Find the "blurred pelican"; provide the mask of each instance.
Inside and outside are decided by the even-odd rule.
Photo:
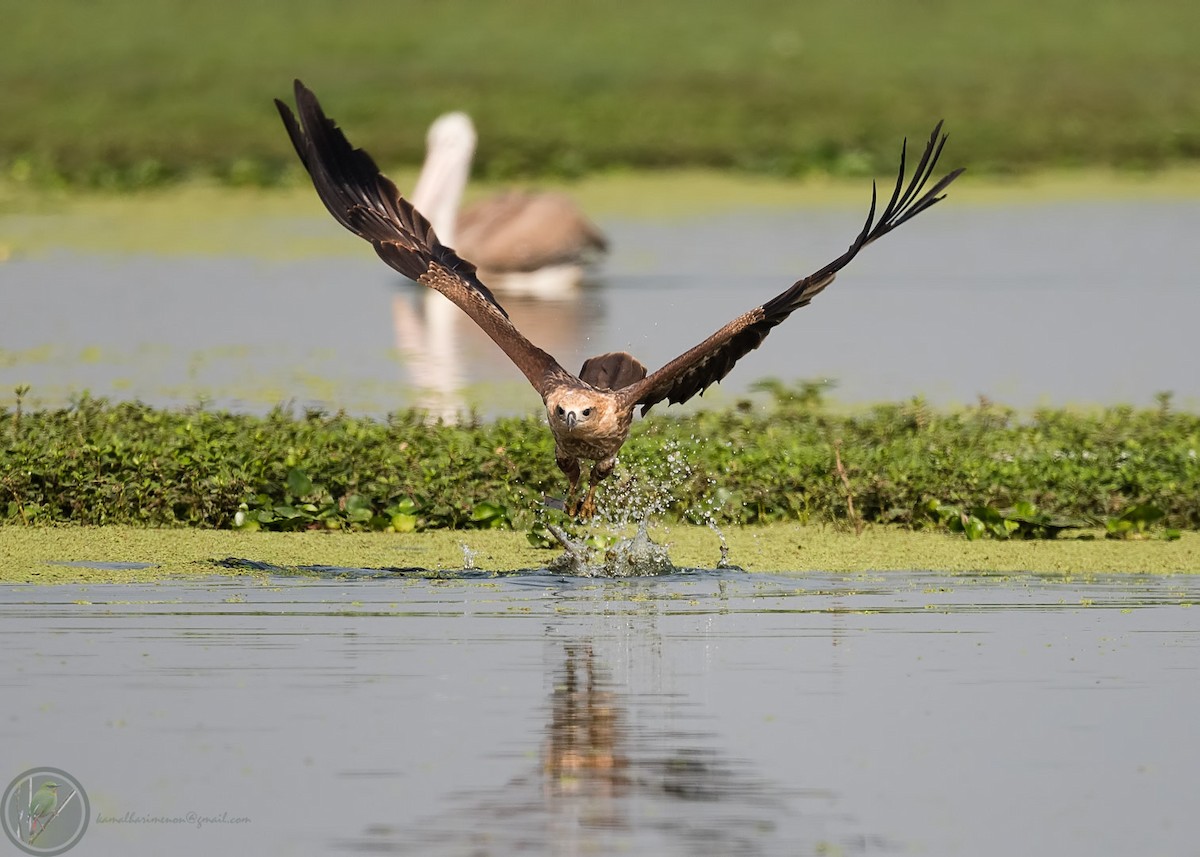
[[[476,130],[467,114],[453,111],[436,119],[427,133],[427,155],[412,196],[413,205],[431,221],[440,240],[477,266],[481,278],[490,288],[549,302],[542,308],[534,302],[509,306],[515,317],[525,317],[533,329],[555,339],[577,333],[582,325],[579,308],[571,305],[589,264],[608,249],[604,236],[564,193],[510,190],[476,203],[460,213],[459,208],[466,187],[477,140]],[[455,424],[466,404],[462,392],[468,377],[463,365],[463,339],[476,340],[478,332],[452,303],[433,290],[423,289],[414,306],[409,295],[396,294],[391,305],[396,346],[421,394],[415,404],[433,419]]]
[[[412,197],[413,205],[430,220],[440,240],[478,267],[481,279],[492,289],[541,297],[563,296],[581,283],[588,265],[608,249],[605,237],[564,193],[509,190],[459,211],[477,141],[474,125],[464,112],[444,114],[432,123],[427,136],[427,154]]]

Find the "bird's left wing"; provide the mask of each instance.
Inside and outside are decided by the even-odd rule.
[[[506,312],[475,274],[475,267],[439,242],[428,220],[405,199],[364,150],[353,148],[337,125],[324,114],[314,94],[297,79],[295,89],[299,122],[287,105],[277,99],[276,104],[294,146],[326,208],[340,224],[371,243],[380,257],[400,273],[447,296],[493,339],[543,397],[554,386],[574,379],[553,357],[530,342],[510,321]]]
[[[938,122],[908,186],[904,187],[906,144],[902,147],[898,179],[889,203],[876,221],[877,190],[873,187],[871,206],[864,227],[845,253],[816,272],[798,281],[778,296],[733,320],[707,339],[640,381],[618,390],[625,405],[640,405],[643,416],[654,404],[667,400],[669,404],[685,402],[725,377],[740,358],[759,346],[773,328],[782,322],[794,311],[805,306],[834,280],[835,276],[867,245],[941,200],[945,189],[963,170],[958,168],[940,179],[926,192],[924,188],[935,167],[946,139]]]

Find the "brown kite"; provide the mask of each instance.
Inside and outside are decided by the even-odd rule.
[[[313,93],[296,80],[295,91],[300,123],[284,103],[275,100],[289,135],[325,206],[340,224],[371,243],[380,257],[398,272],[445,295],[487,333],[523,373],[542,398],[556,443],[555,460],[570,482],[566,505],[569,515],[594,516],[596,486],[614,470],[616,455],[628,437],[635,407],[644,415],[658,402],[683,403],[725,377],[739,359],[761,344],[769,332],[796,310],[807,305],[867,245],[941,200],[943,191],[962,171],[954,170],[924,190],[946,141],[938,122],[906,189],[904,181],[906,145],[902,147],[899,173],[893,195],[877,220],[875,187],[864,227],[844,254],[765,303],[736,318],[709,337],[652,374],[628,352],[612,352],[587,359],[576,377],[526,338],[514,325],[488,288],[476,277],[476,267],[439,242],[427,219],[400,195],[367,153],[352,146],[335,123],[326,117]],[[581,459],[593,462],[587,494],[580,503]]]

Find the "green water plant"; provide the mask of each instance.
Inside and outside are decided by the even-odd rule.
[[[1148,504],[1138,504],[1127,509],[1119,515],[1106,519],[1104,523],[1107,539],[1127,539],[1137,540],[1155,537],[1171,540],[1180,539],[1181,533],[1179,529],[1171,527],[1154,530],[1155,526],[1161,523],[1165,515],[1162,509]]]
[[[240,503],[231,525],[240,530],[363,529],[377,531],[410,532],[447,526],[444,520],[439,520],[436,508],[420,497],[405,496],[381,502],[359,493],[351,493],[335,498],[327,489],[317,485],[301,468],[293,467],[287,471],[281,502],[269,492],[257,495],[250,501]],[[494,502],[482,501],[471,507],[465,521],[460,521],[464,528],[494,529],[511,528],[512,524],[507,507]]]
[[[1010,509],[998,509],[992,506],[973,506],[968,509],[934,500],[928,500],[924,505],[924,511],[935,524],[955,533],[961,533],[969,540],[984,538],[1009,539],[1053,539],[1065,531],[1091,526],[1089,522],[1064,516],[1051,515],[1038,509],[1034,504],[1027,501],[1019,501]]]
[[[826,523],[855,530],[877,524],[946,529],[1015,539],[1046,538],[1086,525],[1125,539],[1200,527],[1200,415],[1169,407],[1115,407],[1085,411],[1045,408],[1024,415],[986,400],[966,408],[938,409],[916,399],[851,411],[839,410],[802,385],[784,385],[726,407],[637,421],[602,505],[661,520],[737,526],[777,522]],[[544,514],[545,494],[562,490],[548,435],[537,417],[515,417],[450,425],[428,422],[424,413],[403,411],[381,420],[280,407],[262,415],[213,411],[203,407],[167,410],[79,395],[65,408],[30,409],[27,397],[16,407],[0,408],[0,522],[31,525],[61,523],[293,530],[432,530],[486,528],[530,529]]]

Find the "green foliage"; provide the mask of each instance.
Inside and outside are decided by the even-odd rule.
[[[964,510],[954,505],[941,503],[935,500],[928,500],[923,508],[932,522],[953,532],[963,534],[969,541],[982,538],[1007,539],[1053,539],[1066,530],[1086,527],[1090,524],[1082,520],[1050,515],[1040,511],[1029,501],[1019,501],[1011,509],[999,510],[990,506],[977,506]]]
[[[307,473],[298,467],[291,467],[286,474],[281,495],[269,491],[257,494],[252,500],[240,504],[232,522],[233,528],[251,530],[338,529],[368,529],[376,531],[410,532],[441,528],[507,529],[513,527],[507,506],[488,500],[480,500],[467,509],[444,504],[432,503],[419,494],[396,497],[369,497],[357,492],[336,497],[322,485],[317,485]],[[345,480],[346,485],[358,480]]]
[[[1180,529],[1168,528],[1153,533],[1152,527],[1163,519],[1165,513],[1157,507],[1147,504],[1133,505],[1119,515],[1102,519],[1083,520],[1050,515],[1037,509],[1033,504],[1026,501],[1017,502],[1012,509],[1000,510],[990,506],[977,506],[964,510],[956,506],[929,499],[923,509],[933,523],[954,533],[960,533],[970,540],[986,538],[999,539],[1053,539],[1066,530],[1083,528],[1103,524],[1108,539],[1145,539],[1153,537],[1172,540],[1180,538]]]
[[[1164,511],[1147,503],[1131,507],[1118,516],[1105,520],[1106,537],[1113,539],[1143,539],[1151,537],[1151,527],[1161,521],[1165,515]],[[1168,540],[1178,539],[1181,535],[1179,529],[1168,528],[1159,532],[1159,537]]]
[[[956,411],[936,410],[920,400],[885,404],[851,415],[828,409],[817,385],[802,382],[794,386],[769,383],[770,401],[746,400],[729,409],[674,416],[668,411],[637,422],[614,475],[600,488],[600,509],[641,509],[659,518],[734,525],[786,521],[848,524],[847,495],[864,522],[956,528],[971,537],[1046,538],[1080,525],[1106,527],[1114,537],[1137,538],[1153,532],[1200,528],[1200,417],[1164,406],[1141,410],[1123,406],[1089,413],[1044,409],[1024,417],[989,402]],[[136,403],[114,404],[84,395],[66,409],[31,411],[21,405],[0,412],[0,522],[171,525],[256,529],[416,530],[531,527],[545,518],[543,494],[562,497],[566,483],[554,463],[552,438],[539,417],[507,418],[476,425],[429,424],[422,413],[402,411],[383,421],[313,411],[297,417],[281,409],[259,416],[192,409],[165,412]],[[833,445],[839,441],[845,482],[836,470]],[[547,533],[535,529],[531,539],[544,544]]]
[[[540,521],[536,521],[526,534],[527,540],[531,546],[541,549],[553,549],[557,547],[559,543],[550,533],[544,522]]]
[[[597,169],[693,165],[789,176],[812,170],[860,176],[893,168],[899,134],[920,135],[939,117],[950,119],[954,160],[981,171],[1018,171],[1037,165],[1096,163],[1142,167],[1200,157],[1200,54],[1195,48],[1200,6],[1179,0],[1100,4],[1085,0],[980,0],[974,3],[813,0],[748,0],[738,4],[670,1],[619,7],[596,1],[556,4],[527,0],[415,3],[375,0],[248,4],[231,0],[108,0],[102,3],[0,1],[6,39],[0,58],[0,115],[21,119],[0,123],[0,169],[16,181],[137,189],[200,173],[236,184],[267,185],[294,178],[299,171],[271,105],[297,75],[314,87],[354,139],[387,164],[419,161],[428,122],[447,109],[467,109],[480,125],[479,172],[494,179],[533,174],[569,177]]]

